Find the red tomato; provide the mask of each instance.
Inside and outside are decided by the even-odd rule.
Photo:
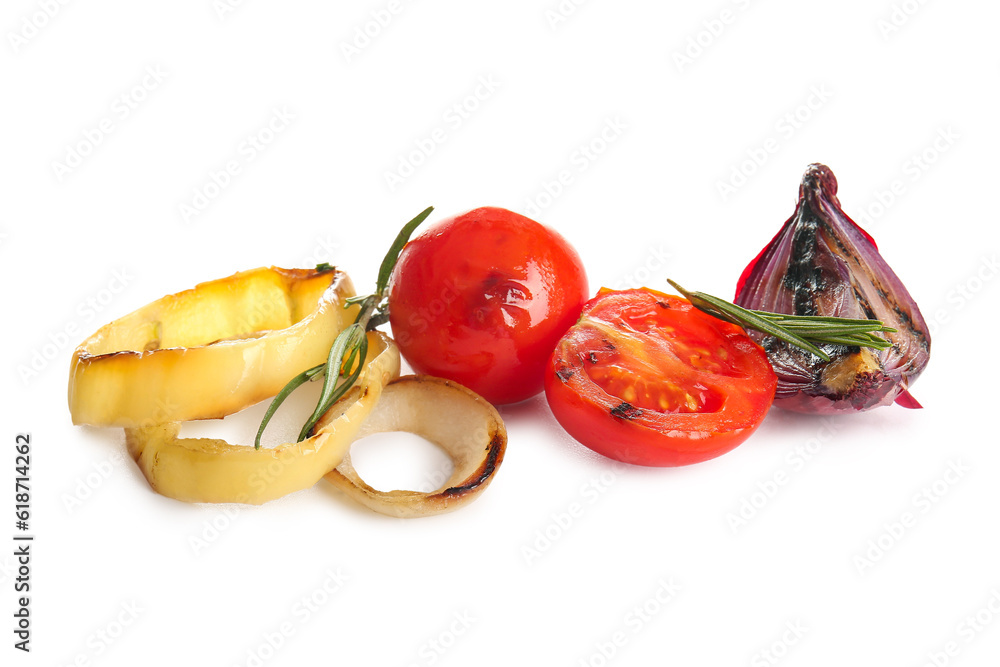
[[[616,460],[647,466],[676,466],[699,462],[721,455],[744,441],[760,425],[773,400],[777,380],[764,350],[753,342],[740,327],[698,311],[687,300],[646,289],[618,291],[603,290],[585,305],[579,322],[560,340],[552,356],[545,380],[546,397],[557,421],[578,441],[595,451]]]
[[[501,208],[485,207],[437,223],[405,246],[393,273],[388,292],[391,327],[402,354],[416,372],[447,378],[465,385],[495,404],[519,402],[541,392],[547,360],[561,335],[574,323],[589,293],[584,268],[577,253],[559,234],[528,218]]]

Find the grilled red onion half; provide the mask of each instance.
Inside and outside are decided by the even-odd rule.
[[[830,362],[765,334],[749,332],[766,351],[778,377],[775,405],[795,411],[826,414],[865,410],[895,403],[912,408],[921,407],[906,390],[928,363],[931,339],[921,312],[903,284],[881,256],[873,239],[841,210],[835,176],[829,168],[817,163],[808,166],[799,189],[799,199],[793,216],[741,274],[734,302],[744,308],[799,315],[878,319],[898,332],[883,334],[893,345],[885,351],[826,343],[819,347],[831,357]]]

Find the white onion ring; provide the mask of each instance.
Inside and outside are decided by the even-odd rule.
[[[441,447],[453,461],[454,471],[442,487],[429,493],[406,490],[379,491],[364,482],[353,467],[348,451],[338,466],[324,477],[346,496],[376,512],[397,517],[414,517],[434,515],[455,510],[477,498],[490,483],[504,456],[507,439],[506,429],[500,416],[490,403],[464,386],[447,380],[428,376],[405,376],[386,386],[378,403],[357,432],[356,439],[381,432],[402,431],[416,434]]]

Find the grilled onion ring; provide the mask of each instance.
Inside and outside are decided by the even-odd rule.
[[[101,328],[77,348],[72,359],[69,387],[69,406],[74,424],[135,427],[210,418],[221,418],[278,393],[289,380],[307,368],[323,363],[336,336],[355,319],[357,307],[343,308],[344,299],[354,295],[353,285],[345,273],[335,270],[325,271],[271,268],[249,270],[159,299]]]
[[[259,504],[314,485],[321,477],[340,463],[389,382],[398,377],[400,364],[398,349],[392,340],[380,332],[370,332],[368,336],[369,348],[368,359],[357,382],[326,414],[312,436],[301,442],[283,444],[273,448],[233,445],[218,439],[186,439],[178,437],[180,423],[172,423],[125,429],[127,448],[152,488],[162,495],[188,502]]]
[[[434,515],[455,510],[472,501],[486,489],[503,459],[507,440],[506,429],[500,416],[490,403],[464,386],[448,380],[427,376],[406,376],[388,385],[383,392],[380,401],[356,434],[357,439],[377,433],[393,431],[404,431],[416,434],[442,447],[453,461],[454,469],[452,475],[440,489],[430,493],[405,490],[383,491],[376,490],[363,481],[351,463],[349,451],[345,453],[342,462],[324,478],[346,496],[376,512],[397,517],[414,517]]]

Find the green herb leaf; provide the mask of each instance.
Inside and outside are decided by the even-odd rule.
[[[313,379],[319,375],[325,366],[321,364],[304,371],[289,381],[286,385],[274,398],[266,411],[256,435],[254,444],[255,449],[259,450],[261,446],[261,440],[263,433],[276,411],[288,396],[296,389],[303,384]]]
[[[323,371],[325,375],[322,391],[316,407],[304,425],[298,437],[298,442],[304,440],[312,429],[329,407],[328,403],[332,404],[330,397],[334,392],[343,369],[348,359],[356,357],[357,352],[363,341],[366,343],[365,327],[359,323],[355,322],[340,333],[331,347],[327,362]]]
[[[768,334],[809,352],[829,362],[831,357],[815,344],[832,344],[861,347],[869,347],[882,350],[892,348],[891,342],[875,334],[879,332],[896,332],[893,328],[884,326],[882,321],[831,317],[792,315],[745,309],[722,299],[699,292],[689,292],[668,278],[669,284],[691,301],[692,305],[711,315],[749,329],[753,329]]]
[[[433,207],[428,207],[405,225],[399,233],[382,262],[379,272],[376,287],[376,295],[381,296],[385,290],[400,253],[414,231],[433,211]]]
[[[428,207],[404,226],[397,236],[381,264],[375,293],[351,297],[344,300],[344,308],[361,305],[354,323],[339,334],[332,345],[326,362],[305,371],[291,380],[273,400],[260,425],[255,441],[255,447],[259,449],[262,435],[267,425],[282,402],[297,388],[306,382],[324,375],[324,383],[320,398],[315,409],[301,429],[298,441],[304,440],[323,416],[357,381],[364,367],[368,350],[368,342],[366,332],[384,323],[387,318],[387,306],[384,294],[390,277],[400,254],[413,232],[433,211],[433,207]],[[327,262],[316,266],[316,271],[325,271],[334,269]],[[354,368],[347,376],[342,376],[343,370]]]

